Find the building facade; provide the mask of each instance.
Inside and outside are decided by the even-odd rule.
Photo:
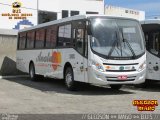
[[[136,10],[125,8],[119,7],[108,5],[106,5],[105,8],[105,14],[108,15],[122,17],[124,17],[136,19],[140,21],[145,19],[145,12],[143,11]]]
[[[42,23],[67,17],[80,14],[104,14],[104,0],[1,0],[0,3],[0,28],[9,29],[21,29],[23,28],[33,26]]]

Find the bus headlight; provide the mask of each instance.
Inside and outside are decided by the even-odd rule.
[[[104,69],[102,65],[97,62],[93,61],[92,62],[92,67],[96,69],[97,70],[102,71],[100,72],[104,72]]]
[[[146,61],[142,63],[139,67],[138,71],[142,71],[146,66]]]

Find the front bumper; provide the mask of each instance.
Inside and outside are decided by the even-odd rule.
[[[139,72],[138,71],[130,72],[101,72],[91,68],[89,71],[89,83],[99,85],[104,85],[119,84],[140,84],[145,82],[146,70],[146,69],[143,70]],[[121,75],[127,76],[127,79],[125,80],[120,80],[116,77],[120,76]]]

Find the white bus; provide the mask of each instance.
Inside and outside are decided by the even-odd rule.
[[[147,72],[146,79],[153,80],[160,80],[160,19],[158,20],[159,19],[155,19],[151,20],[146,20],[141,22],[142,26],[145,36],[146,43],[147,55]]]
[[[120,89],[123,84],[139,84],[145,82],[146,62],[146,57],[144,39],[141,27],[138,21],[132,19],[112,17],[103,16],[95,15],[88,16],[84,15],[80,15],[72,17],[46,23],[30,28],[19,31],[18,38],[17,61],[17,68],[20,70],[29,74],[32,80],[37,80],[37,75],[41,75],[45,77],[55,78],[60,79],[64,79],[66,85],[69,90],[73,90],[76,89],[77,81],[82,82],[89,83],[95,85],[110,85],[114,89]]]

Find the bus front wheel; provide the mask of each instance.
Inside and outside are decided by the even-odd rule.
[[[74,76],[73,71],[71,67],[68,67],[65,72],[65,84],[68,90],[72,91],[76,90],[76,81],[74,81]]]
[[[114,90],[118,90],[123,86],[121,85],[110,85],[110,87]]]

